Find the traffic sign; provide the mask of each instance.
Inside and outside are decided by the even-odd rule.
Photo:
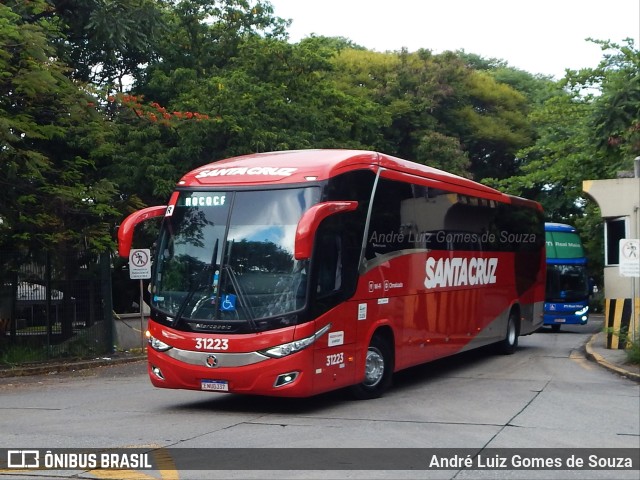
[[[621,276],[628,277],[640,277],[640,239],[621,239],[619,245],[619,272]]]
[[[129,257],[129,265],[130,279],[151,279],[151,260],[150,249],[131,249]]]

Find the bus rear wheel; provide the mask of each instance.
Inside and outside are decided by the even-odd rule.
[[[372,339],[366,353],[365,362],[365,379],[360,383],[351,387],[351,393],[358,399],[371,399],[380,397],[389,387],[391,383],[393,371],[393,354],[392,349],[388,341],[382,335],[375,335]]]
[[[519,317],[515,311],[511,311],[508,318],[506,334],[504,339],[498,343],[498,349],[500,353],[507,355],[513,354],[516,351],[518,343],[519,327]]]

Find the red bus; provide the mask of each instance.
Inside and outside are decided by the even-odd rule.
[[[128,257],[136,224],[153,217],[164,216],[156,246],[150,290],[151,316],[148,325],[148,373],[155,387],[295,397],[304,397],[348,386],[359,399],[379,397],[391,383],[393,372],[481,346],[495,344],[506,354],[516,349],[519,335],[531,334],[542,325],[545,294],[545,237],[542,207],[535,202],[507,195],[459,176],[376,152],[345,150],[300,150],[246,155],[212,163],[190,172],[180,180],[167,206],[146,208],[127,217],[118,229],[119,255]]]

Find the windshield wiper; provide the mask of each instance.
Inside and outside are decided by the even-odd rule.
[[[194,296],[198,291],[202,291],[204,293],[201,298],[197,301],[192,310],[191,316],[202,306],[202,302],[212,298],[209,292],[213,291],[213,285],[199,281],[194,287],[190,289],[185,298],[182,302],[176,314],[176,323],[183,319],[184,313]],[[203,276],[210,271],[207,268],[200,273],[199,277]]]
[[[252,305],[249,302],[248,297],[241,286],[236,274],[232,267],[229,265],[224,265],[222,268],[228,275],[229,280],[238,297],[239,302],[246,315],[247,321],[253,331],[257,331],[257,326],[254,318]]]

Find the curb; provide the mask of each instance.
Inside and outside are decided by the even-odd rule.
[[[72,371],[88,369],[97,367],[117,365],[131,363],[139,361],[146,360],[146,355],[136,355],[134,356],[106,358],[73,362],[67,362],[29,366],[20,367],[5,369],[0,369],[0,378],[4,378],[25,376],[53,374]]]
[[[592,345],[595,339],[599,335],[596,332],[590,339],[585,346],[586,350],[586,354],[587,358],[597,363],[603,367],[613,372],[630,379],[640,383],[640,375],[629,371],[617,365],[615,365],[609,362],[601,355],[595,352]]]

